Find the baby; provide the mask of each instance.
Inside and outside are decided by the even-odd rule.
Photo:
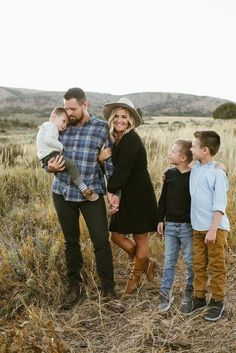
[[[50,116],[49,121],[45,122],[40,126],[36,141],[37,155],[43,165],[47,165],[48,161],[54,157],[63,153],[63,146],[59,139],[59,133],[64,131],[66,129],[69,122],[69,118],[66,111],[63,107],[56,107],[52,112]],[[86,199],[90,201],[94,201],[98,200],[99,196],[84,183],[80,175],[79,171],[75,162],[67,157],[63,156],[63,160],[65,161],[65,168],[68,172],[73,182],[80,190],[82,194]]]

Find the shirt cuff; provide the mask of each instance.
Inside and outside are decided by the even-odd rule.
[[[218,211],[222,213],[224,216],[225,212],[225,207],[220,206],[216,205],[214,207],[213,205],[212,211],[214,212]]]

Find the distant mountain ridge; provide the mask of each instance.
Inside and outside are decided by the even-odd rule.
[[[158,116],[162,115],[177,116],[211,116],[214,110],[220,105],[229,101],[227,100],[213,97],[192,95],[188,94],[178,93],[152,92],[134,93],[122,95],[115,95],[104,93],[86,92],[89,103],[89,111],[101,117],[103,105],[110,102],[116,101],[123,96],[127,97],[133,102],[135,106],[141,108],[144,116]],[[32,89],[13,88],[5,87],[0,87],[0,116],[8,116],[19,113],[29,114],[41,116],[47,116],[54,107],[58,105],[62,105],[62,100],[64,92],[52,91],[44,91]]]

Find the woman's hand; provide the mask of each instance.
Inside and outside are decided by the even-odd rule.
[[[218,161],[216,165],[216,168],[222,169],[227,175],[227,168],[226,167],[222,162]]]
[[[106,148],[102,147],[99,153],[98,158],[99,163],[102,164],[104,163],[104,161],[111,157],[112,153],[112,152],[111,148]]]

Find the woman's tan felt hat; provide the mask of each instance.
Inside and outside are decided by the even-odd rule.
[[[137,127],[142,123],[142,119],[141,117],[136,110],[135,111],[134,104],[127,98],[123,97],[118,100],[118,102],[114,102],[105,104],[103,110],[103,114],[106,120],[108,120],[110,116],[112,110],[119,107],[126,108],[132,115],[134,119],[135,123],[135,127]]]

